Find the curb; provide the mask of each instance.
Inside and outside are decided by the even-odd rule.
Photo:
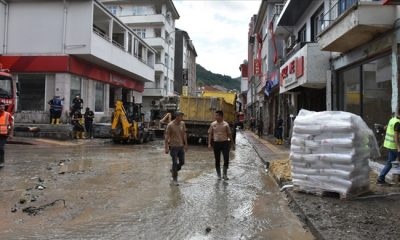
[[[324,240],[323,234],[317,229],[313,223],[307,216],[303,210],[295,199],[292,192],[288,190],[284,190],[285,195],[288,199],[289,207],[293,208],[290,205],[290,203],[293,203],[294,207],[298,212],[299,214],[293,213],[298,216],[301,221],[307,226],[308,230],[312,233],[315,238],[319,240]],[[261,155],[257,146],[253,145],[253,149],[254,149],[264,165],[269,166],[269,161],[266,161]],[[268,175],[272,177],[277,185],[282,188],[282,185],[280,181],[276,176],[271,173],[271,175],[268,171]],[[254,139],[255,141],[259,141],[255,138]]]

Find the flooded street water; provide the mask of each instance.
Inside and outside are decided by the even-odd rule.
[[[186,156],[186,163],[179,175],[180,187],[170,185],[170,156],[163,153],[163,141],[157,141],[141,145],[119,145],[96,143],[79,146],[67,146],[46,144],[38,145],[6,145],[6,167],[0,171],[0,234],[2,239],[301,239],[313,239],[312,235],[304,229],[300,221],[290,210],[286,201],[273,180],[266,173],[260,160],[250,144],[242,134],[238,134],[237,151],[232,151],[229,172],[230,181],[218,181],[215,173],[213,154],[204,146],[190,146]],[[22,211],[28,207],[34,207],[36,216]],[[41,191],[39,185],[45,188]]]

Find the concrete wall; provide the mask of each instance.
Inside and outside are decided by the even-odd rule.
[[[72,3],[68,3],[67,15],[66,36],[66,52],[70,54],[86,52],[90,52],[90,44],[92,31],[93,19],[92,13],[93,5],[91,1],[75,1]]]
[[[6,27],[6,9],[6,5],[4,3],[0,2],[0,54],[3,54],[4,47],[3,49],[4,42],[4,39]]]
[[[25,54],[62,53],[63,51],[62,41],[63,31],[63,2],[50,2],[15,2],[9,5],[9,11],[8,44],[8,54]]]

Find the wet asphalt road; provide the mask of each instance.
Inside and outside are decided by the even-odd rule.
[[[205,146],[190,146],[186,156],[186,162],[179,176],[180,187],[170,185],[170,156],[163,153],[162,140],[140,145],[116,145],[95,141],[80,146],[47,144],[31,145],[6,145],[6,167],[0,171],[0,239],[297,239],[313,239],[312,235],[306,230],[298,219],[290,210],[286,201],[273,180],[266,173],[260,160],[250,144],[242,134],[238,134],[236,151],[231,151],[231,161],[228,173],[230,181],[218,181],[215,173],[213,155]],[[28,207],[34,207],[30,213],[35,215],[30,215],[22,210]],[[42,190],[37,189],[39,185],[46,187]]]

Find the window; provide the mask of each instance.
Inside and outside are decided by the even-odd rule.
[[[170,68],[172,71],[174,66],[173,63],[174,61],[172,57],[171,60]]]
[[[24,111],[43,111],[45,106],[45,89],[46,75],[42,74],[18,74],[18,80],[20,87],[20,94],[18,104],[18,109]]]
[[[155,14],[156,10],[155,10],[154,6],[134,6],[132,9],[132,15],[139,16]]]
[[[119,8],[119,7],[115,5],[111,5],[107,7],[110,12],[114,15],[117,16],[117,15],[119,11],[118,12]]]
[[[146,38],[146,29],[132,29],[139,37],[143,39]]]
[[[338,14],[341,15],[343,13],[357,2],[359,0],[338,0]]]
[[[388,55],[343,71],[339,72],[338,78],[339,92],[339,108],[346,111],[359,115],[363,118],[369,127],[373,127],[374,123],[385,124],[387,120],[391,117],[391,64],[391,56]]]
[[[312,42],[316,42],[317,41],[317,37],[318,35],[322,30],[324,22],[324,5],[322,5],[315,13],[311,18],[311,22],[312,26],[311,31],[311,40]]]
[[[116,98],[116,92],[117,88],[114,86],[110,85],[109,92],[109,108],[115,108]]]
[[[82,80],[80,77],[73,75],[71,76],[70,89],[70,103],[72,107],[72,101],[75,97],[77,95],[81,96],[81,92]]]
[[[363,101],[363,118],[370,127],[372,127],[374,123],[387,124],[386,121],[390,118],[391,114],[391,97],[392,93],[391,82],[391,69],[392,65],[390,56],[385,56],[387,57],[380,58],[368,63],[363,64],[362,68],[363,72],[362,79],[363,77],[363,87],[362,91]]]
[[[100,82],[96,82],[95,91],[95,112],[104,112],[104,84]]]
[[[133,54],[132,49],[132,38],[133,38],[131,34],[128,34],[128,52],[131,54]]]
[[[164,63],[167,68],[168,68],[169,64],[169,58],[168,54],[165,54],[165,56]]]
[[[361,86],[360,71],[359,67],[355,67],[348,70],[344,71],[339,74],[339,80],[342,85],[341,91],[343,95],[342,101],[341,105],[343,106],[343,110],[349,112],[356,114],[361,116]]]
[[[307,29],[305,24],[299,31],[298,34],[298,42],[300,43],[301,47],[303,47],[307,41]]]
[[[138,39],[135,38],[134,41],[134,56],[138,57],[136,56],[138,56],[139,43]]]

